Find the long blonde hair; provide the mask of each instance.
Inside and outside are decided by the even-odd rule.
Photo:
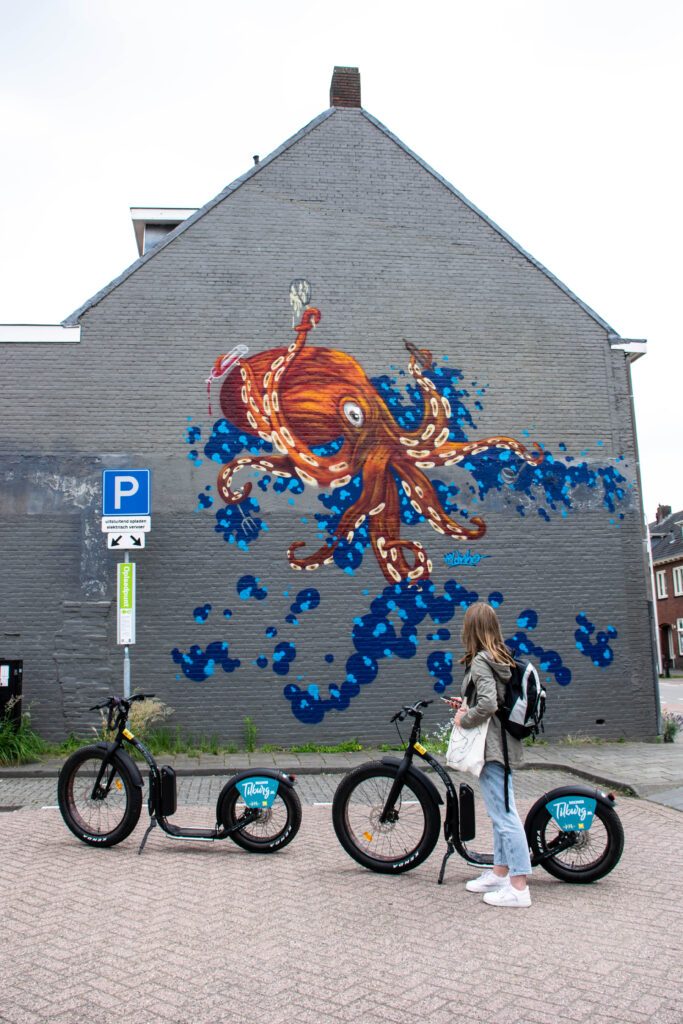
[[[469,665],[478,652],[484,651],[496,662],[509,665],[514,665],[514,658],[504,643],[498,618],[493,608],[485,602],[476,602],[468,607],[463,620],[461,638],[465,652],[459,662]]]

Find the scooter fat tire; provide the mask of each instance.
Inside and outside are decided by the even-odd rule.
[[[336,834],[342,846],[351,857],[363,866],[379,873],[398,874],[414,869],[428,858],[439,838],[441,821],[439,809],[416,773],[406,777],[396,808],[397,816],[393,822],[380,823],[379,818],[397,773],[397,767],[377,762],[369,762],[344,776],[333,797],[332,818]]]

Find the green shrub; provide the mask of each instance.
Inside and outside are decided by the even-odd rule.
[[[673,743],[678,733],[681,729],[681,716],[667,710],[664,710],[662,717],[662,726],[663,742],[668,743]]]
[[[32,728],[30,722],[30,710],[22,713],[17,723],[12,714],[13,708],[21,698],[15,698],[7,704],[0,721],[0,765],[13,765],[37,761],[45,751],[46,745],[39,735]]]
[[[251,753],[255,750],[258,730],[253,720],[249,715],[243,718],[244,735],[245,747],[246,751]]]

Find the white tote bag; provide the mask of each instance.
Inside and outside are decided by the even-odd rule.
[[[482,771],[485,761],[485,744],[490,718],[483,723],[470,729],[463,729],[457,725],[453,726],[446,755],[446,764],[455,770],[468,773],[478,777]]]

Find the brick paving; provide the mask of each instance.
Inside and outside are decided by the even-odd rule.
[[[141,857],[136,852],[144,821],[126,842],[109,851],[81,845],[65,828],[57,811],[28,808],[0,815],[0,916],[3,922],[1,1021],[5,1024],[210,1024],[322,1024],[350,1022],[406,1024],[418,1018],[436,1024],[551,1024],[560,1019],[597,1024],[679,1024],[683,1019],[683,992],[677,982],[683,948],[680,926],[680,814],[674,809],[626,797],[617,802],[627,837],[622,863],[604,880],[586,887],[562,884],[538,868],[533,878],[533,907],[520,912],[492,909],[462,888],[471,871],[459,858],[451,858],[445,887],[436,886],[440,848],[417,870],[394,878],[367,872],[346,856],[333,835],[329,806],[314,806],[332,792],[339,778],[319,776],[299,780],[306,804],[301,832],[287,849],[270,857],[251,855],[228,843],[195,845],[171,842],[155,831]],[[554,784],[558,773],[541,771],[517,775],[519,809],[525,810],[538,787]],[[211,801],[220,779],[189,778],[187,795]],[[182,814],[205,816],[211,807],[182,805]],[[18,780],[14,784],[35,788],[55,780]]]

